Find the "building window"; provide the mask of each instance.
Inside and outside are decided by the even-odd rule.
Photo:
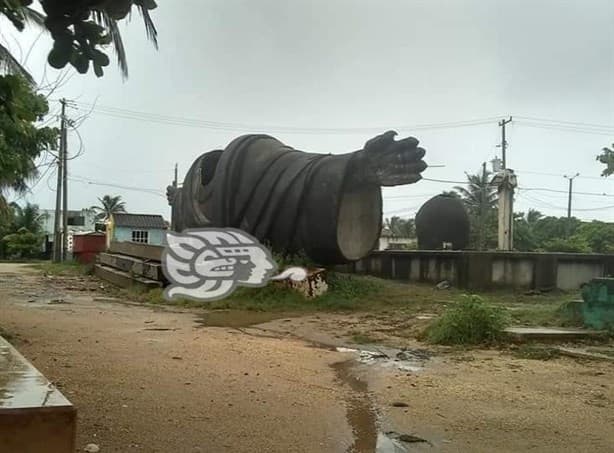
[[[85,226],[85,217],[83,216],[76,216],[72,217],[68,217],[67,220],[67,224],[70,226]]]
[[[144,243],[148,243],[148,231],[138,230],[133,230],[132,233],[132,242]]]

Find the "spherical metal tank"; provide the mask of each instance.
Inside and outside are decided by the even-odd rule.
[[[425,250],[434,250],[443,249],[445,244],[449,244],[451,248],[457,250],[466,248],[469,242],[470,224],[469,217],[461,199],[447,195],[437,195],[424,203],[416,215],[415,222],[419,248]]]

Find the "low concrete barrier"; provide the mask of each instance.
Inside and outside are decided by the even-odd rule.
[[[13,453],[71,453],[75,452],[76,410],[68,400],[35,368],[4,339],[0,336],[0,452]]]
[[[466,251],[419,251],[376,251],[360,261],[338,268],[342,271],[367,274],[404,281],[436,283],[447,280],[457,287],[469,289],[517,288],[574,290],[594,277],[602,277],[614,274],[614,254],[539,253],[535,252],[488,252]]]

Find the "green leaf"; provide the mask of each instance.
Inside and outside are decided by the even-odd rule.
[[[98,63],[94,61],[93,65],[95,74],[97,77],[101,77],[105,74],[104,73],[102,66],[98,64]]]

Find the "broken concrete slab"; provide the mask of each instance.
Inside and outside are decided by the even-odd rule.
[[[535,327],[510,327],[505,329],[505,333],[514,341],[544,341],[561,342],[574,340],[604,338],[606,334],[606,331],[598,331],[585,329],[563,328]]]

